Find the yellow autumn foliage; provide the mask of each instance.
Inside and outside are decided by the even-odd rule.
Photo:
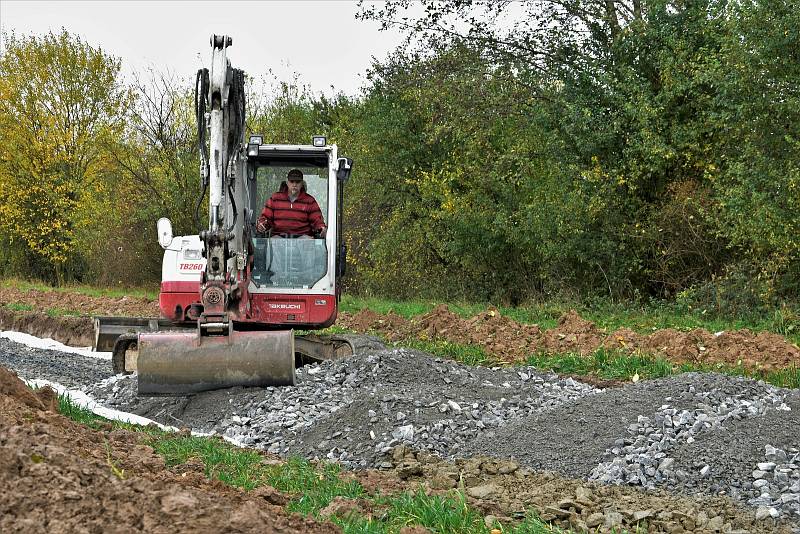
[[[24,256],[42,264],[37,266],[40,270],[50,268],[61,282],[65,266],[77,253],[77,237],[82,229],[94,221],[108,190],[106,180],[110,173],[105,156],[105,146],[121,132],[123,114],[128,98],[119,81],[120,61],[63,30],[59,33],[27,37],[7,36],[7,50],[0,60],[0,235],[13,247],[20,248]]]

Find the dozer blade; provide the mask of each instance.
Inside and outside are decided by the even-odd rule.
[[[281,386],[294,384],[294,335],[292,330],[284,331],[233,331],[227,336],[200,336],[196,333],[143,333],[139,335],[138,350],[138,395],[180,395],[237,386]]]

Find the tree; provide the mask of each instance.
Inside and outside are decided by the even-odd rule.
[[[107,179],[112,172],[110,163],[103,149],[104,141],[119,135],[128,97],[119,80],[120,60],[62,30],[39,37],[6,35],[6,50],[0,61],[0,230],[6,240],[29,260],[26,274],[36,274],[63,283],[79,265],[82,252],[78,245],[80,233],[90,224],[108,192]]]
[[[788,1],[565,0],[531,0],[518,2],[482,0],[423,1],[393,0],[362,7],[361,17],[409,32],[405,56],[432,64],[460,46],[476,51],[488,68],[488,79],[506,78],[505,87],[521,87],[517,102],[487,97],[486,102],[494,107],[497,128],[509,127],[503,118],[514,110],[538,125],[548,142],[541,144],[539,162],[560,178],[561,205],[579,220],[564,220],[559,213],[515,217],[520,223],[560,229],[548,234],[527,226],[527,235],[553,241],[538,247],[548,279],[556,272],[570,287],[621,295],[669,296],[710,281],[723,282],[727,272],[739,270],[737,279],[770,280],[759,294],[796,297],[800,282],[797,258],[797,210],[800,205],[798,173],[797,9]],[[526,174],[521,191],[544,193],[537,183],[542,174]],[[449,80],[468,77],[474,64],[453,63]],[[437,162],[430,177],[444,185],[452,182]],[[455,175],[469,175],[468,161],[452,162]],[[505,148],[493,155],[527,168]],[[537,255],[511,240],[508,250]],[[459,112],[450,108],[438,122],[445,123]],[[481,139],[478,132],[467,139]]]
[[[115,210],[107,216],[106,231],[98,243],[116,252],[111,256],[95,250],[95,257],[105,257],[103,270],[97,274],[102,281],[113,281],[122,278],[139,283],[159,278],[162,253],[156,239],[156,220],[167,216],[172,222],[175,235],[193,234],[199,230],[193,217],[201,191],[199,176],[199,157],[197,149],[197,130],[191,84],[186,80],[180,80],[172,73],[150,68],[145,76],[135,73],[129,85],[132,101],[125,116],[125,128],[119,139],[108,140],[106,149],[117,170],[117,178],[113,196]],[[205,212],[201,205],[198,210],[201,221]]]

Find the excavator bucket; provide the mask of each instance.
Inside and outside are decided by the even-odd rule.
[[[294,385],[295,352],[293,330],[280,331],[233,331],[223,336],[199,336],[197,332],[185,333],[140,333],[138,339],[138,357],[137,362],[139,395],[181,395],[236,386],[257,387]]]

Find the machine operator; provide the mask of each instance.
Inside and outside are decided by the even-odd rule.
[[[302,171],[298,169],[293,169],[288,172],[286,181],[282,183],[278,191],[273,194],[266,202],[256,224],[256,231],[263,234],[271,231],[272,236],[308,238],[313,237],[325,238],[327,229],[321,210],[315,198],[306,192]]]

